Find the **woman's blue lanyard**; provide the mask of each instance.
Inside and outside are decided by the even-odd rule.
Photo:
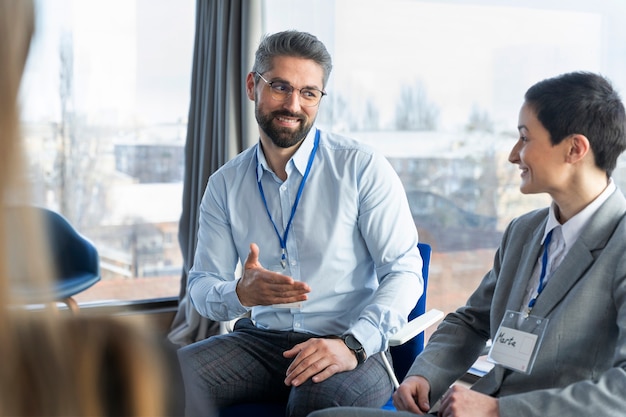
[[[530,314],[535,304],[538,297],[543,290],[545,285],[544,281],[547,274],[548,252],[548,248],[551,240],[553,229],[547,235],[544,241],[544,250],[542,258],[542,267],[539,280],[539,285],[537,291],[537,293],[529,302],[527,310],[527,314]]]
[[[286,243],[291,224],[304,189],[305,184],[311,169],[312,164],[318,147],[320,133],[317,129],[313,148],[310,155],[305,172],[302,179],[292,208],[290,217],[284,232],[284,236],[281,236],[275,223],[271,215],[262,186],[261,179],[258,174],[258,170],[255,171],[257,176],[257,182],[261,197],[266,209],[266,211],[271,222],[278,237],[282,252],[280,262],[283,269],[286,267]],[[257,166],[258,164],[258,156],[257,158]]]

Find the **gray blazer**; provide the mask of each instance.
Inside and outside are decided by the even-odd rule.
[[[626,220],[626,200],[620,190],[616,190],[592,217],[538,298],[532,315],[550,319],[531,374],[523,374],[497,366],[471,388],[499,398],[501,417],[543,416],[603,416],[626,416]],[[469,368],[481,353],[487,339],[494,337],[506,310],[520,311],[529,278],[540,254],[542,236],[547,219],[548,208],[544,208],[519,217],[509,224],[494,259],[494,265],[465,305],[445,318],[409,371],[408,375],[422,375],[431,382],[431,404],[441,396],[451,384]]]

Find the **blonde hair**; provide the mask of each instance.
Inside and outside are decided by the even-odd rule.
[[[50,288],[53,281],[51,264],[40,219],[27,217],[31,211],[8,218],[8,201],[28,201],[28,187],[24,184],[18,94],[34,28],[35,12],[32,0],[0,0],[0,277],[0,388],[0,416],[140,416],[153,417],[166,415],[165,368],[164,352],[149,333],[128,322],[121,322],[112,317],[78,316],[61,315],[53,309],[31,311],[21,307],[13,287],[16,282],[44,290]],[[17,243],[26,250],[14,250]]]
[[[4,208],[10,193],[14,192],[20,189],[17,185],[22,170],[20,146],[19,109],[17,103],[19,89],[32,35],[34,30],[34,14],[33,5],[30,1],[14,0],[1,0],[0,5],[0,67],[0,197],[3,210],[0,225],[0,272],[4,278],[9,272],[7,256],[7,243],[5,238],[7,225]],[[9,300],[10,281],[3,278],[0,282],[0,302],[6,306]]]
[[[91,416],[95,417],[122,416],[152,417],[166,415],[164,356],[156,339],[148,332],[115,318],[77,315],[60,319],[55,328],[56,336],[63,341],[61,351],[50,350],[45,321],[30,319],[17,328],[14,336],[23,349],[15,365],[19,373],[14,382],[20,395],[15,398],[13,410],[4,410],[6,415],[43,416],[55,417],[74,416]]]

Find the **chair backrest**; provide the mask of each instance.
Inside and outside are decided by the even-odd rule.
[[[55,288],[56,296],[60,299],[70,297],[87,289],[100,280],[99,255],[94,245],[71,225],[68,220],[58,213],[44,208],[36,208],[42,212],[54,264],[56,268],[56,277]]]
[[[393,361],[393,367],[398,380],[402,381],[412,364],[415,358],[424,349],[424,333],[422,332],[411,340],[399,346],[390,347],[390,351]],[[424,284],[423,293],[416,305],[409,315],[409,320],[418,317],[426,312],[426,298],[430,261],[432,251],[431,246],[425,243],[418,243],[418,248],[423,261],[422,272],[423,280]]]
[[[87,289],[100,280],[99,255],[94,245],[74,228],[65,217],[55,211],[42,207],[21,205],[5,207],[8,219],[16,219],[25,214],[24,218],[34,218],[39,215],[49,247],[55,277],[52,294],[45,290],[28,284],[28,278],[18,284],[16,289],[27,301],[35,303],[64,300]],[[7,236],[8,241],[17,239],[20,233],[20,222],[15,221],[13,228],[9,228],[8,232],[18,235]],[[25,250],[26,242],[22,242],[20,246],[13,250]],[[19,270],[15,274],[19,276]]]

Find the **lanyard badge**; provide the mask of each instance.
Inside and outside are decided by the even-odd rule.
[[[507,310],[495,336],[492,341],[492,345],[488,357],[490,361],[512,370],[528,374],[531,373],[538,351],[543,340],[549,319],[530,315],[525,312],[515,312],[511,310]]]
[[[495,336],[492,341],[492,345],[488,356],[489,360],[506,368],[528,374],[531,372],[538,351],[542,342],[549,319],[531,315],[534,306],[545,285],[548,262],[548,250],[553,231],[549,231],[544,242],[544,249],[541,261],[541,269],[538,287],[535,294],[530,301],[524,312],[516,312],[507,310]]]

